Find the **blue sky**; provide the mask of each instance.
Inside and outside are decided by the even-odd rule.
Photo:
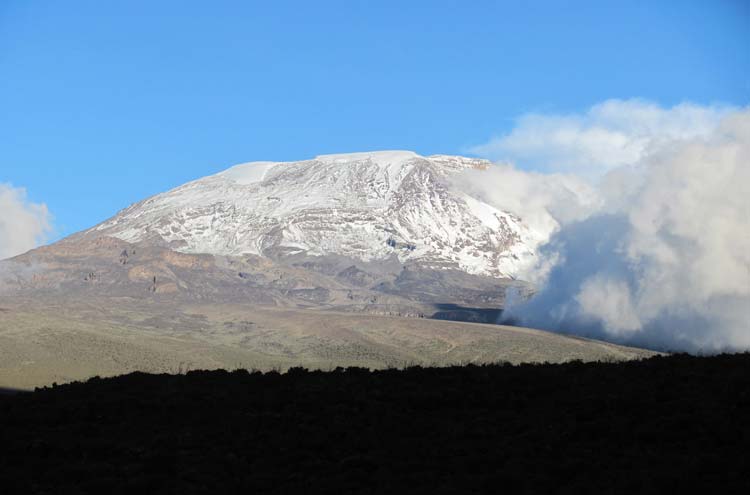
[[[580,112],[605,99],[639,97],[667,106],[681,103],[747,105],[750,98],[750,2],[725,0],[685,1],[532,2],[390,1],[367,2],[137,1],[120,2],[4,0],[0,2],[0,181],[27,189],[30,201],[46,203],[53,216],[54,239],[93,225],[135,201],[243,161],[302,159],[325,153],[380,149],[409,149],[424,154],[465,152],[511,130],[521,114]]]

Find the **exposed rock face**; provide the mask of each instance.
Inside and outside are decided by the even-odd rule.
[[[276,259],[292,255],[340,255],[364,261],[385,260],[392,257],[428,268],[449,268],[491,277],[514,277],[519,270],[532,261],[540,236],[526,227],[521,219],[473,198],[451,186],[449,177],[469,168],[482,169],[490,165],[484,160],[450,156],[423,157],[411,152],[386,151],[380,152],[321,156],[301,162],[255,162],[236,166],[216,175],[203,178],[130,206],[111,219],[81,234],[86,237],[110,236],[133,243],[144,241],[181,252],[237,256],[252,254]]]
[[[182,303],[199,301],[207,303],[233,303],[287,307],[327,309],[343,312],[416,317],[429,317],[441,311],[445,304],[465,306],[475,321],[495,322],[484,310],[503,307],[506,286],[515,282],[453,270],[433,270],[414,263],[403,264],[394,258],[382,261],[363,262],[347,257],[333,255],[311,256],[300,254],[274,259],[255,255],[231,256],[183,253],[144,241],[134,244],[112,237],[74,237],[39,248],[9,260],[0,261],[0,296],[15,295],[49,301],[89,301],[123,297],[148,303],[153,302]],[[122,263],[126,251],[127,261]]]

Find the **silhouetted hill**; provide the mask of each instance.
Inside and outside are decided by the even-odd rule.
[[[709,357],[673,356],[623,363],[417,368],[371,372],[359,368],[316,373],[293,368],[288,374],[214,371],[171,375],[135,374],[37,390],[33,393],[0,397],[0,489],[5,493],[320,493],[686,493],[697,490],[707,493],[750,493],[750,425],[750,353]]]

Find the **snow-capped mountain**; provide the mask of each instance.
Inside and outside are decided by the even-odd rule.
[[[181,252],[226,255],[252,254],[271,257],[299,254],[316,256],[334,254],[369,261],[391,258],[435,268],[458,268],[469,273],[511,278],[533,261],[534,251],[541,239],[539,234],[529,229],[520,218],[486,204],[453,186],[450,177],[467,169],[486,169],[490,163],[479,159],[439,155],[424,157],[410,151],[381,151],[320,156],[299,162],[255,162],[238,165],[215,175],[196,180],[128,207],[109,220],[87,231],[84,235],[109,235],[129,242],[152,241]]]

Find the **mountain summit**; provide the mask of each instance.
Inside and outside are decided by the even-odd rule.
[[[533,259],[539,237],[516,216],[499,210],[464,192],[453,179],[470,169],[486,170],[490,162],[454,156],[421,156],[407,151],[324,155],[298,162],[258,162],[243,164],[134,204],[98,226],[0,262],[0,386],[29,387],[134,371],[177,372],[181,370],[225,368],[285,369],[299,365],[321,370],[344,366],[378,368],[416,364],[437,364],[622,359],[651,355],[645,351],[534,330],[497,325],[509,288],[523,296],[534,289],[524,282],[509,279]]]
[[[146,241],[186,253],[236,256],[250,254],[273,258],[299,254],[315,256],[339,255],[364,261],[386,260],[395,257],[400,261],[415,263],[426,268],[453,268],[473,274],[512,278],[532,260],[539,236],[525,225],[521,219],[470,196],[453,185],[451,177],[468,169],[487,169],[491,164],[484,160],[455,156],[436,155],[425,157],[409,151],[380,151],[348,154],[321,155],[309,160],[290,162],[253,162],[238,165],[217,174],[199,179],[130,206],[111,219],[85,232],[84,236],[111,236],[131,243]]]

